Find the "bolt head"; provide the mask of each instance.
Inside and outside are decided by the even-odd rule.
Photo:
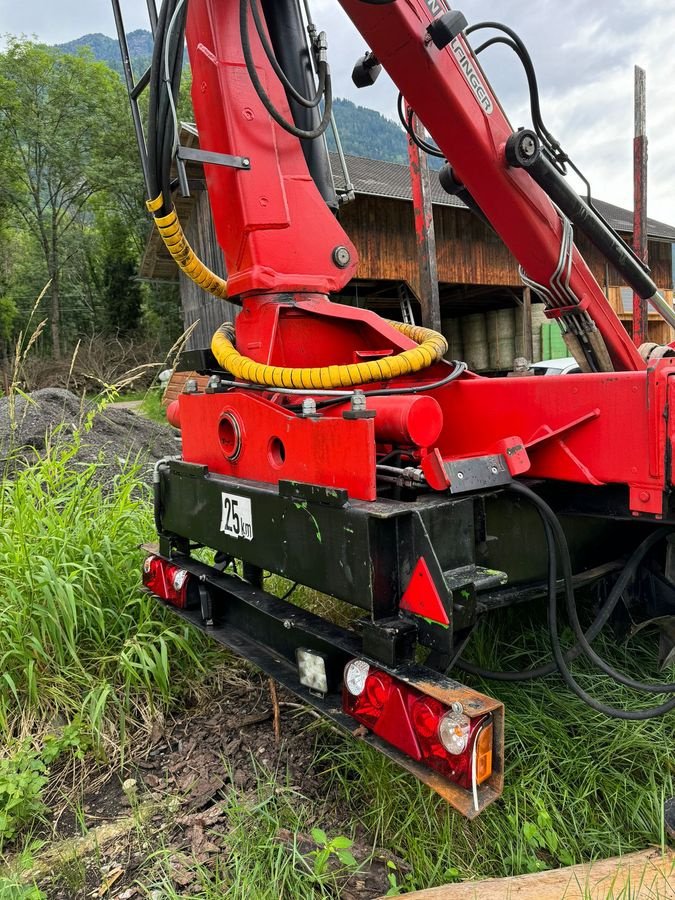
[[[337,246],[333,252],[333,260],[336,266],[340,268],[347,268],[351,262],[351,254],[347,247],[343,246]]]

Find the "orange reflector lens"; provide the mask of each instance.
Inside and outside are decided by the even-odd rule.
[[[491,722],[483,728],[479,735],[476,746],[476,780],[478,785],[482,784],[492,775],[494,726]]]

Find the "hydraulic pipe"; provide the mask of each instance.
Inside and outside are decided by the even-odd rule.
[[[299,0],[262,0],[262,6],[267,24],[271,43],[278,61],[291,84],[303,96],[312,97],[316,91],[316,86],[311,59],[311,52],[306,35]],[[331,209],[337,210],[338,204],[325,137],[324,135],[312,140],[302,140],[301,144],[310,173],[322,196]],[[289,103],[295,125],[307,132],[318,127],[322,114],[319,107],[305,108],[289,95]]]
[[[614,234],[544,155],[542,152],[526,169],[533,179],[548,195],[573,224],[581,230],[584,234],[620,273],[626,281],[641,298],[647,300],[671,327],[675,328],[675,313],[660,293],[655,283],[647,271],[636,259],[631,251],[618,236]]]

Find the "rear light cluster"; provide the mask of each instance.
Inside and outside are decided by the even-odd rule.
[[[145,559],[143,570],[143,584],[151,592],[177,608],[186,609],[193,605],[191,601],[193,597],[193,579],[187,571],[156,556],[150,556]]]
[[[452,708],[360,660],[354,660],[345,667],[343,694],[343,710],[382,739],[415,760],[436,771],[451,781],[468,790],[474,789],[492,775],[493,724],[491,715],[473,718],[466,716],[460,704],[454,704]]]

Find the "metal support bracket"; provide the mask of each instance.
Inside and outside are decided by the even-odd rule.
[[[247,157],[237,156],[181,146],[177,150],[178,158],[184,162],[199,162],[205,164],[210,164],[245,170],[251,170],[251,160]]]

